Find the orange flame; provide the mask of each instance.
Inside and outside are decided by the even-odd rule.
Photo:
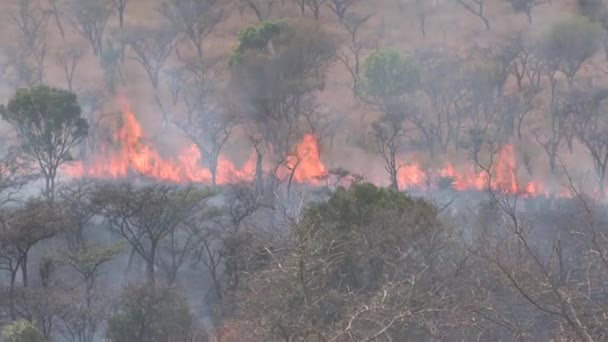
[[[203,166],[203,157],[199,148],[193,144],[181,150],[175,158],[165,158],[152,146],[146,142],[143,130],[126,99],[119,99],[123,113],[123,123],[113,136],[113,145],[103,146],[94,158],[84,163],[79,161],[62,170],[72,177],[113,178],[123,178],[133,174],[139,174],[156,180],[183,183],[210,183],[212,178],[210,169]],[[517,159],[512,145],[505,145],[498,153],[489,178],[487,172],[476,170],[471,167],[465,170],[456,169],[452,164],[446,163],[440,168],[431,172],[423,169],[420,164],[413,162],[401,166],[398,173],[398,182],[401,189],[423,189],[429,186],[436,186],[437,177],[450,177],[452,181],[451,186],[457,191],[478,190],[488,189],[488,185],[493,189],[512,194],[519,194],[526,196],[549,195],[542,183],[532,181],[519,184],[517,177]],[[291,178],[295,182],[319,185],[327,170],[320,158],[318,139],[312,134],[306,134],[300,143],[296,145],[294,153],[286,157],[284,164],[275,172],[278,177],[284,179]],[[238,167],[224,156],[219,156],[216,173],[216,183],[226,184],[253,179],[256,167],[256,154],[253,152],[242,167]],[[381,184],[379,178],[376,183]]]
[[[450,163],[446,163],[443,167],[436,171],[437,177],[449,177],[453,179],[452,187],[456,190],[460,191],[475,190],[483,190],[488,188],[489,182],[492,189],[499,190],[509,194],[521,194],[527,196],[534,196],[544,194],[543,188],[541,184],[537,182],[529,182],[522,185],[518,183],[516,174],[517,168],[516,157],[512,145],[505,145],[499,152],[490,177],[486,171],[475,171],[472,167],[464,171],[459,171]],[[419,164],[403,165],[399,170],[398,179],[401,188],[410,189],[423,189],[428,183],[429,177],[426,172],[422,170]],[[487,179],[491,179],[490,183]]]
[[[66,167],[64,171],[71,177],[114,178],[124,178],[131,174],[138,174],[157,180],[181,183],[191,182],[210,183],[212,178],[210,169],[202,166],[202,157],[200,149],[194,144],[180,151],[175,159],[162,157],[159,152],[146,142],[143,130],[129,104],[125,99],[119,99],[123,115],[123,121],[121,126],[113,136],[115,149],[104,145],[94,159],[85,163],[79,162]],[[293,180],[297,182],[303,182],[318,183],[317,177],[325,173],[325,167],[320,160],[316,137],[308,133],[296,148],[296,155],[288,158],[286,165],[291,169],[295,168]],[[240,169],[229,160],[220,154],[217,164],[216,179],[217,184],[225,184],[252,179],[255,171],[256,161],[254,152]]]

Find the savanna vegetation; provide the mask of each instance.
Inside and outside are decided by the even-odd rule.
[[[0,119],[0,328],[3,342],[56,342],[405,341],[602,341],[608,340],[608,219],[605,200],[608,155],[608,3],[601,0],[5,0],[0,5]],[[197,151],[205,181],[193,181],[199,173],[174,182],[165,174],[137,172],[158,167],[153,143],[166,162],[181,160],[177,151],[186,145]],[[125,150],[129,174],[105,172],[94,157]],[[445,171],[448,164],[475,174],[479,182],[470,187],[453,172]],[[227,166],[245,159],[251,155],[252,166],[238,172]],[[126,100],[138,117],[124,115]],[[302,153],[302,140],[315,147]],[[304,169],[310,166],[311,153],[316,173]]]

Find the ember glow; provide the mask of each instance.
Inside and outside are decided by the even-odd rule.
[[[175,158],[164,158],[146,139],[146,135],[127,101],[119,98],[123,117],[121,126],[116,130],[111,144],[102,147],[98,153],[90,160],[74,163],[63,170],[71,177],[87,177],[104,179],[125,178],[133,174],[161,181],[181,183],[199,183],[210,184],[212,178],[210,169],[205,166],[205,159],[198,147],[192,144],[180,150]],[[487,171],[469,167],[465,169],[455,167],[450,162],[437,169],[426,170],[416,161],[403,162],[399,170],[398,177],[399,188],[407,190],[421,190],[438,187],[438,179],[445,178],[451,179],[450,187],[458,191],[479,190],[487,189],[489,183],[493,189],[508,193],[528,196],[549,195],[541,182],[531,181],[523,183],[519,182],[516,174],[517,159],[512,145],[505,145],[496,155],[489,176]],[[282,166],[277,169],[275,174],[281,179],[321,186],[323,177],[327,175],[327,169],[320,157],[318,139],[312,134],[305,134],[300,143],[295,146],[293,155],[286,157]],[[217,184],[226,184],[253,179],[256,166],[256,157],[252,150],[250,157],[239,167],[221,154],[218,159],[216,180]]]

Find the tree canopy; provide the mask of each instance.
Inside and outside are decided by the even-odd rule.
[[[81,115],[81,108],[74,93],[56,88],[43,85],[32,88],[18,90],[5,106],[0,107],[0,113],[3,119],[12,125],[17,133],[23,153],[34,160],[46,181],[46,194],[52,196],[55,186],[55,180],[58,168],[62,165],[73,160],[72,151],[77,145],[85,139],[88,134],[88,123]]]

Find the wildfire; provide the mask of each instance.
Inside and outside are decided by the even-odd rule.
[[[494,162],[494,167],[490,170],[475,170],[472,168],[462,171],[457,170],[452,164],[448,163],[434,173],[441,178],[447,179],[451,182],[449,186],[458,191],[477,190],[485,190],[490,185],[492,189],[511,194],[522,194],[526,196],[536,196],[546,194],[540,182],[530,182],[522,184],[518,182],[516,173],[517,167],[516,157],[512,145],[504,145],[497,154],[497,158]],[[433,185],[426,172],[418,164],[404,165],[400,168],[398,176],[399,186],[403,188],[414,188],[419,189]]]
[[[203,157],[199,148],[193,144],[179,151],[176,158],[163,158],[155,148],[146,142],[146,137],[143,130],[129,104],[125,99],[119,99],[123,114],[122,124],[113,137],[113,143],[109,146],[103,146],[93,159],[86,162],[76,162],[64,170],[70,177],[115,178],[122,178],[135,174],[158,180],[180,183],[192,182],[197,183],[211,183],[212,173],[210,169],[203,166]],[[306,182],[317,184],[317,177],[325,174],[325,167],[320,160],[316,138],[308,133],[296,147],[296,153],[288,158],[285,166],[279,172],[283,174],[293,174],[293,180],[297,182]],[[254,177],[256,158],[253,152],[250,157],[242,167],[238,167],[224,156],[220,155],[217,162],[216,179],[217,184],[226,184],[244,180],[250,180]]]
[[[143,130],[126,99],[119,99],[123,113],[122,123],[113,136],[113,143],[103,147],[90,161],[74,163],[63,170],[71,177],[114,178],[122,178],[132,175],[141,175],[152,179],[180,183],[212,183],[212,172],[208,167],[204,167],[204,159],[200,149],[193,144],[183,149],[173,158],[165,158],[147,141]],[[488,185],[494,189],[498,189],[507,193],[534,196],[548,194],[540,182],[519,183],[516,176],[517,162],[513,146],[505,145],[496,155],[491,170],[477,170],[472,167],[464,170],[455,168],[451,163],[445,163],[440,169],[426,170],[415,162],[401,165],[398,174],[398,182],[401,189],[425,189],[431,187],[450,187],[459,191],[487,189]],[[286,157],[282,166],[277,169],[276,175],[283,179],[288,179],[294,182],[318,185],[327,173],[327,169],[321,160],[317,137],[312,134],[306,134],[300,143],[296,145],[293,154]],[[256,156],[254,152],[240,168],[221,154],[217,160],[216,184],[226,184],[253,179],[256,167]]]

